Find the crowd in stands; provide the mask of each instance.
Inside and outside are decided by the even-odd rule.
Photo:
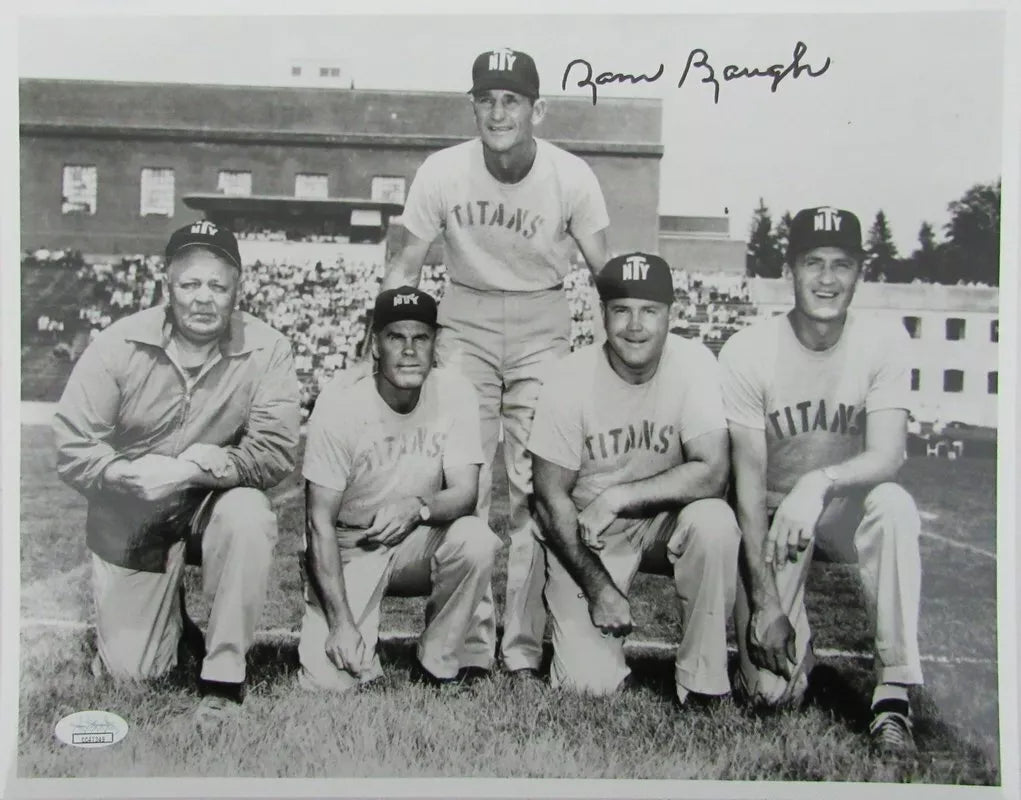
[[[371,247],[340,247],[335,261],[297,264],[274,261],[245,264],[239,306],[272,325],[292,339],[296,367],[301,381],[303,406],[309,410],[324,383],[362,357],[370,310],[382,280],[384,246]],[[39,251],[25,258],[26,263],[46,263],[74,271],[78,279],[77,319],[60,319],[56,314],[40,314],[35,327],[40,340],[62,345],[73,359],[96,334],[122,316],[163,301],[162,258],[143,256],[125,256],[115,263],[87,263],[76,253]],[[706,275],[675,270],[675,318],[671,325],[672,332],[720,345],[754,313],[743,276]],[[597,299],[590,271],[579,262],[564,281],[571,312],[571,349],[593,343]],[[443,265],[425,265],[420,288],[442,299],[446,276]],[[305,232],[300,241],[318,241],[321,234]]]

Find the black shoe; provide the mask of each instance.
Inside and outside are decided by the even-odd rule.
[[[447,678],[440,678],[434,675],[430,672],[415,659],[409,671],[409,680],[411,683],[424,685],[434,688],[455,688],[460,687],[462,683],[458,676]]]
[[[489,680],[492,676],[490,670],[476,666],[468,666],[460,669],[455,680],[462,685],[471,685],[483,681]]]
[[[199,693],[204,698],[208,696],[212,696],[222,698],[238,705],[243,703],[246,693],[246,687],[244,682],[237,683],[233,682],[225,682],[206,680],[200,678],[198,682]]]
[[[509,675],[515,683],[521,683],[542,682],[543,678],[540,672],[537,668],[527,667],[508,671]]]
[[[713,711],[731,700],[731,694],[711,695],[694,692],[689,692],[682,703],[674,692],[673,697],[673,704],[675,708],[683,712],[698,711],[709,713]]]

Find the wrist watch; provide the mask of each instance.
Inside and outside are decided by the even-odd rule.
[[[821,469],[822,474],[825,476],[830,483],[830,489],[836,484],[838,480],[838,476],[835,472],[833,466],[828,466]]]
[[[421,521],[426,523],[431,517],[431,512],[426,502],[422,496],[416,496],[421,505],[420,506],[418,514]]]

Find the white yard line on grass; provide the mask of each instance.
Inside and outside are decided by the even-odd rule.
[[[669,656],[675,652],[676,645],[668,642],[629,639],[625,643],[625,650],[631,654],[638,655]],[[92,623],[74,620],[38,618],[40,619],[21,619],[22,628],[47,628],[72,631],[82,631],[94,628]],[[955,665],[960,664],[993,665],[997,662],[993,659],[964,656],[921,655],[921,661],[929,663]],[[256,631],[256,638],[263,641],[296,641],[299,635],[298,631],[285,628],[273,628]],[[873,654],[864,652],[822,648],[814,650],[818,656],[825,658],[842,658],[858,660],[872,660]],[[419,635],[414,632],[381,632],[379,640],[385,643],[396,643],[417,641]],[[736,648],[728,646],[728,652],[736,654]]]
[[[979,547],[964,542],[960,542],[944,536],[927,531],[921,531],[921,536],[935,540],[952,547],[963,549],[976,554],[981,555],[996,561],[996,554]]]

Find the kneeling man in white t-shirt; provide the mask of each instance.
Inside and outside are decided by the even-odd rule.
[[[302,686],[342,691],[380,676],[381,668],[376,652],[382,596],[428,596],[425,628],[418,643],[415,674],[428,683],[443,683],[486,671],[493,661],[492,644],[465,642],[465,634],[490,579],[500,540],[473,512],[477,499],[479,467],[483,462],[477,399],[472,385],[457,373],[432,369],[438,309],[432,296],[408,286],[379,293],[374,309],[372,346],[379,370],[351,385],[334,379],[321,393],[309,421],[303,472],[306,482],[306,600],[299,647]]]
[[[704,344],[668,334],[673,293],[670,267],[656,255],[633,253],[611,259],[596,279],[607,337],[605,344],[585,347],[562,359],[542,387],[528,445],[533,457],[536,510],[549,555],[545,596],[552,619],[553,658],[550,682],[602,695],[615,691],[629,674],[623,651],[623,639],[633,627],[627,592],[638,570],[672,576],[678,596],[682,631],[675,671],[677,698],[685,705],[690,694],[716,696],[728,693],[726,625],[735,597],[737,559],[740,536],[733,512],[722,499],[728,478],[728,437],[715,358]]]

